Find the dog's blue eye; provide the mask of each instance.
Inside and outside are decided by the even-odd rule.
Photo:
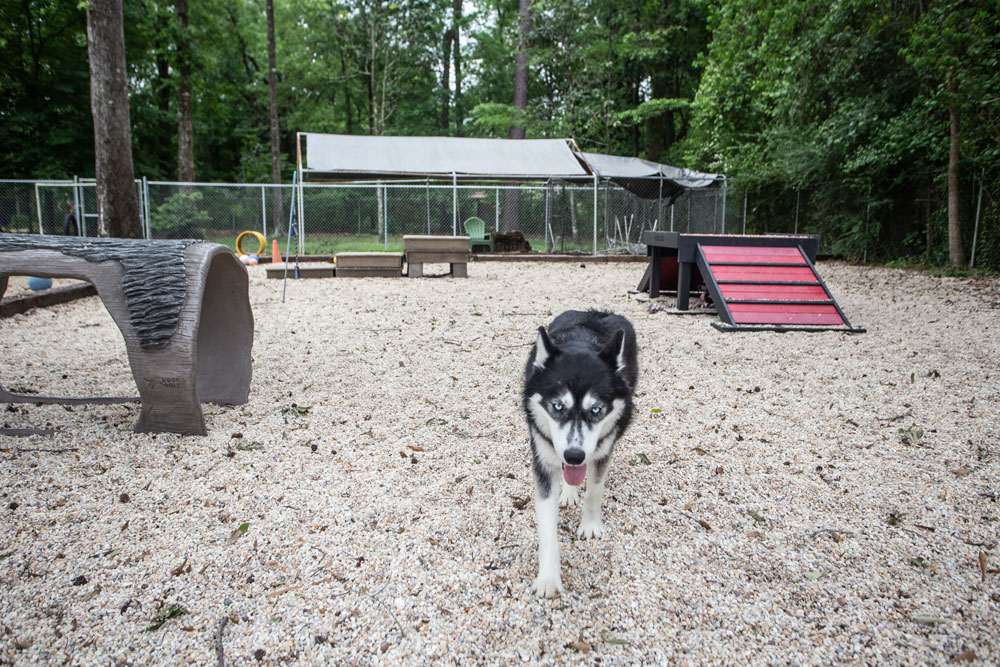
[[[601,414],[603,411],[603,406],[597,405],[596,405],[591,408],[591,413],[596,416]]]
[[[562,412],[564,408],[563,404],[562,403],[557,401],[553,401],[552,404],[552,409],[556,412]]]

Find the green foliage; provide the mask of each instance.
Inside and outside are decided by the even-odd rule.
[[[1000,60],[1000,17],[995,2],[980,0],[925,3],[926,9],[872,0],[796,1],[730,0],[711,5],[712,41],[703,59],[705,69],[694,104],[693,128],[685,149],[688,162],[721,171],[766,201],[751,224],[789,232],[797,215],[806,231],[822,233],[827,249],[875,259],[915,254],[929,261],[947,261],[944,214],[949,137],[946,84],[950,76],[958,82],[963,166],[962,215],[967,246],[971,240],[974,209],[972,176],[992,172],[979,239],[993,267],[1000,268],[1000,257],[990,256],[997,230],[997,173],[1000,169]]]
[[[961,121],[960,209],[966,246],[970,245],[980,182],[985,183],[975,263],[1000,269],[1000,15],[995,0],[937,0],[920,3],[846,0],[533,0],[530,33],[529,107],[522,112],[512,106],[514,56],[518,42],[518,0],[472,0],[461,4],[462,100],[455,99],[455,79],[442,82],[454,4],[449,0],[275,0],[282,172],[288,180],[295,166],[297,131],[367,134],[506,136],[512,124],[525,125],[529,137],[573,137],[582,149],[628,155],[729,175],[732,199],[749,192],[748,231],[805,231],[823,234],[825,249],[875,259],[914,255],[931,262],[947,261],[945,209],[949,103],[956,103]],[[125,0],[123,4],[136,173],[154,179],[176,178],[177,87],[183,35],[192,74],[196,170],[199,181],[264,182],[271,180],[264,3],[209,0],[189,3],[190,28],[181,34],[171,0]],[[84,3],[28,0],[0,3],[0,155],[4,177],[92,177],[94,160]],[[185,226],[204,227],[203,209],[219,209],[182,197],[156,210],[173,235]],[[221,233],[240,228],[253,216],[234,201],[229,220],[210,221]]]
[[[182,191],[173,195],[152,211],[151,216],[151,226],[155,238],[176,239],[203,238],[210,219],[208,212],[201,206],[203,197],[202,193],[195,191]]]

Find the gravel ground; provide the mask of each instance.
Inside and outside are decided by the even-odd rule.
[[[957,661],[1000,662],[1000,556],[999,541],[1000,281],[940,278],[916,272],[821,262],[820,269],[853,323],[869,333],[719,333],[708,315],[675,316],[631,293],[643,271],[641,264],[483,264],[470,264],[468,279],[328,279],[289,283],[287,304],[281,304],[281,281],[265,280],[263,267],[251,268],[251,299],[255,315],[254,380],[247,406],[206,406],[207,438],[133,434],[136,406],[6,406],[0,425],[59,429],[54,437],[0,438],[0,663],[147,664],[264,663],[361,664],[507,662],[634,664],[834,663],[924,664]],[[579,508],[560,514],[564,596],[538,601],[528,591],[536,569],[527,436],[519,406],[520,377],[536,328],[566,308],[611,308],[631,318],[638,333],[641,369],[634,424],[620,442],[608,476],[604,539],[588,542],[574,538]],[[0,321],[3,384],[16,390],[69,395],[134,395],[121,337],[97,298],[90,298]]]

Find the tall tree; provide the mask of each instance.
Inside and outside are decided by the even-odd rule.
[[[191,65],[192,51],[190,45],[188,9],[188,0],[175,0],[174,6],[177,24],[175,45],[179,76],[177,84],[177,118],[178,180],[185,182],[193,182],[195,178],[194,137],[192,103],[191,76]]]
[[[277,91],[277,74],[273,0],[266,0],[267,28],[268,76],[269,117],[272,177],[272,182],[277,185],[281,185],[281,159]],[[283,229],[283,203],[281,189],[274,189],[272,193],[272,225],[275,235],[280,235]]]
[[[442,68],[441,83],[442,93],[441,116],[441,126],[443,134],[449,134],[450,122],[451,94],[451,66],[452,58],[451,51],[455,42],[454,35],[454,26],[449,26],[444,33],[442,40]]]
[[[518,19],[518,45],[515,57],[515,64],[513,84],[513,105],[516,114],[519,114],[509,132],[509,139],[524,139],[526,133],[525,120],[523,116],[527,108],[529,79],[529,49],[528,40],[531,23],[531,0],[519,0]]]
[[[87,36],[91,85],[91,105],[94,124],[95,161],[98,223],[99,234],[120,238],[138,238],[142,236],[138,202],[134,180],[122,6],[121,0],[91,0],[87,6]]]
[[[461,43],[461,32],[463,0],[453,0],[453,25],[452,29],[455,84],[454,97],[455,121],[455,136],[463,136],[464,111],[462,101],[462,66]]]

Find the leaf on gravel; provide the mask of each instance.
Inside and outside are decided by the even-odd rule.
[[[234,543],[242,536],[246,533],[249,527],[250,523],[242,523],[235,529],[228,539],[227,542],[228,545],[232,545]]]
[[[643,453],[638,453],[638,457],[641,462],[646,465],[650,465],[652,463],[647,455]]]
[[[285,407],[280,410],[281,414],[287,414],[293,412],[299,415],[304,415],[308,414],[311,409],[311,406],[300,406],[294,403],[289,406]]]
[[[963,476],[967,475],[973,471],[967,466],[963,466],[961,467],[950,471],[955,475],[958,476]]]
[[[899,429],[898,431],[900,435],[901,441],[904,445],[913,446],[919,445],[924,435],[924,430],[921,428],[916,426],[912,426],[907,429]]]
[[[658,414],[662,413],[662,409],[658,408],[652,408],[650,411],[651,414]]]
[[[157,630],[165,624],[167,620],[184,615],[188,612],[180,605],[174,604],[176,605],[170,605],[161,609],[152,625],[146,628],[145,632],[151,632]]]
[[[766,523],[766,518],[761,515],[756,511],[751,509],[747,510],[747,514],[752,518],[753,518],[756,523]]]
[[[631,642],[625,639],[613,637],[608,635],[606,631],[602,630],[601,633],[601,641],[609,644],[618,645],[627,645]]]
[[[988,571],[987,566],[987,556],[985,552],[980,552],[978,556],[978,563],[981,574],[982,581],[986,581],[986,576]]]
[[[175,568],[170,571],[171,575],[175,577],[191,571],[191,565],[188,564],[188,559],[186,556],[183,561],[179,566]]]
[[[950,659],[950,662],[955,663],[970,662],[974,662],[978,659],[974,651],[970,649],[968,649],[958,654],[957,654]]]
[[[708,451],[700,447],[694,447],[690,449],[700,455],[705,455],[709,453]]]
[[[825,573],[821,571],[816,570],[814,571],[809,571],[804,573],[803,577],[809,581],[815,581],[825,576]]]
[[[585,641],[581,637],[576,640],[568,644],[567,647],[572,649],[578,652],[585,653],[589,653],[592,649],[591,644]]]
[[[952,619],[948,619],[925,615],[918,615],[913,618],[913,621],[921,625],[932,626],[944,625],[950,623]]]
[[[710,524],[706,521],[702,519],[698,519],[698,521],[699,525],[700,525],[707,530],[711,531],[712,529]]]
[[[915,567],[921,567],[925,564],[925,559],[920,556],[916,556],[908,559],[909,564]]]
[[[513,496],[513,503],[514,507],[518,510],[524,510],[527,506],[530,499],[527,497],[521,497]]]
[[[761,541],[764,537],[763,533],[759,531],[751,531],[747,536],[753,539],[761,539]]]
[[[447,420],[441,418],[433,417],[424,422],[427,425],[437,425],[442,426],[448,424]]]

